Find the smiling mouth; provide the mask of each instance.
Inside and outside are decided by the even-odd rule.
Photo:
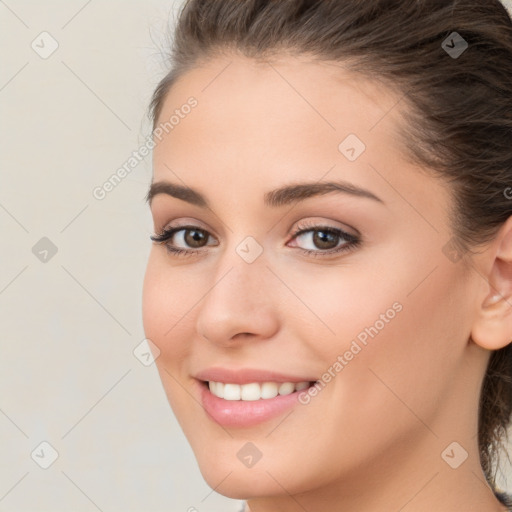
[[[212,394],[217,397],[229,401],[249,401],[268,400],[280,396],[290,395],[292,393],[304,390],[314,385],[316,381],[288,382],[256,382],[244,384],[228,383],[212,381],[203,381],[203,385],[207,386]]]

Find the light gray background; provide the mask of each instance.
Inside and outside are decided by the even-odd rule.
[[[143,144],[151,129],[145,115],[152,90],[165,71],[160,50],[165,43],[167,21],[182,1],[56,0],[49,2],[0,0],[0,232],[1,236],[0,269],[0,511],[170,511],[227,512],[239,509],[239,502],[218,496],[203,482],[189,446],[171,412],[154,366],[145,366],[132,353],[144,338],[141,317],[141,291],[152,225],[144,196],[151,177],[151,157],[147,157],[103,200],[96,199],[91,192],[107,180]],[[44,236],[58,248],[55,255],[40,253],[37,258],[31,249]],[[39,53],[50,50],[52,41],[40,33],[47,31],[60,46],[45,60],[30,46],[35,39]],[[41,441],[49,442],[59,456],[47,470],[38,465],[50,460],[51,452]]]

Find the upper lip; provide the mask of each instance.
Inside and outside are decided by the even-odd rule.
[[[294,383],[303,382],[312,382],[317,380],[308,376],[300,376],[287,374],[283,374],[278,372],[262,369],[249,368],[231,369],[219,367],[211,367],[198,372],[195,376],[196,380],[209,381],[238,384],[245,384],[257,382],[290,382]]]

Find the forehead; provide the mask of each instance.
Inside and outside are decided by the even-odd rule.
[[[153,154],[154,166],[153,181],[170,180],[199,190],[206,196],[215,196],[215,204],[229,204],[241,209],[252,201],[262,203],[265,191],[296,181],[313,181],[343,179],[363,188],[383,191],[377,195],[394,200],[400,195],[416,205],[425,201],[428,208],[430,194],[434,194],[439,205],[442,195],[449,201],[448,192],[440,187],[428,173],[413,172],[418,167],[406,160],[399,131],[404,125],[400,110],[405,107],[400,91],[385,87],[382,82],[351,73],[338,64],[314,62],[303,58],[291,57],[265,62],[234,56],[211,60],[185,73],[166,95],[157,126],[174,117],[172,125],[156,142]],[[196,105],[193,109],[183,108],[193,97]]]
[[[237,56],[209,61],[183,75],[167,94],[158,121],[163,124],[183,108],[191,96],[197,99],[197,106],[176,125],[155,149],[157,157],[162,153],[178,155],[184,143],[194,141],[197,152],[214,150],[218,157],[227,152],[266,153],[270,150],[285,151],[289,156],[304,147],[305,143],[337,151],[338,144],[350,133],[355,133],[368,147],[377,136],[390,135],[389,128],[396,123],[396,107],[399,94],[384,87],[377,81],[373,82],[348,72],[339,64],[320,63],[296,57],[284,57],[279,60],[263,62]],[[238,145],[225,147],[227,141],[235,139]]]
[[[361,75],[348,71],[343,64],[308,60],[304,57],[283,57],[269,61],[260,61],[238,56],[210,60],[182,75],[167,94],[158,121],[164,122],[192,96],[198,99],[203,119],[207,117],[215,129],[221,122],[250,127],[262,122],[269,128],[286,126],[290,130],[292,121],[303,121],[294,128],[306,125],[330,132],[352,129],[362,132],[372,130],[383,118],[388,116],[402,97],[400,91],[385,87],[382,81],[376,78],[371,80]]]

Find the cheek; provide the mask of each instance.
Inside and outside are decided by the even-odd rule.
[[[393,446],[397,449],[406,440],[417,440],[417,436],[430,434],[421,421],[430,426],[434,425],[437,411],[451,388],[453,376],[461,362],[469,333],[470,319],[466,286],[457,267],[443,261],[430,260],[426,265],[418,261],[400,265],[400,276],[367,272],[358,275],[355,268],[338,281],[321,280],[310,276],[300,286],[309,291],[308,303],[336,333],[319,336],[319,321],[305,322],[296,327],[297,336],[309,343],[311,364],[315,366],[327,383],[298,414],[296,436],[304,436],[304,446],[311,445],[311,461],[320,454],[322,460],[347,460],[347,471],[351,461],[363,461]],[[311,441],[309,432],[318,430],[317,418],[327,418],[322,424],[322,435]],[[331,471],[343,471],[339,464],[335,467],[325,463],[322,470],[326,479]],[[293,436],[288,440],[284,438],[279,441],[293,453]],[[436,270],[416,288],[416,287],[438,262]],[[350,439],[350,443],[332,443],[337,439]],[[425,268],[423,275],[418,268]]]
[[[450,392],[451,381],[461,364],[470,331],[471,321],[468,303],[468,288],[464,283],[460,270],[444,258],[437,261],[431,260],[425,265],[420,262],[400,266],[400,276],[376,279],[376,275],[358,279],[361,286],[349,285],[351,293],[334,284],[329,288],[333,301],[338,297],[338,307],[330,306],[327,317],[336,331],[336,342],[322,349],[322,358],[327,362],[326,369],[336,361],[340,354],[344,359],[343,368],[337,375],[331,390],[333,399],[346,406],[335,412],[334,424],[343,425],[347,432],[356,432],[364,443],[366,435],[375,434],[374,425],[378,421],[381,442],[393,432],[405,431],[419,424],[415,414],[427,424],[431,423],[442,401]],[[358,413],[346,415],[346,408]],[[435,271],[428,275],[435,266]]]
[[[183,417],[188,417],[187,408],[193,407],[195,402],[190,400],[190,395],[184,392],[184,383],[180,373],[187,361],[189,344],[179,341],[186,339],[181,331],[186,322],[180,321],[187,309],[182,296],[185,289],[176,282],[176,271],[171,272],[169,267],[160,253],[152,249],[149,258],[144,278],[142,300],[142,313],[145,336],[157,346],[160,354],[154,360],[165,392],[171,408],[176,411],[182,411],[176,416],[180,424]]]
[[[179,282],[179,270],[172,271],[161,253],[153,248],[149,257],[144,278],[142,298],[142,316],[145,335],[155,343],[162,352],[166,351],[169,344],[175,338],[174,333],[180,326],[180,319],[185,313],[183,302],[187,299],[183,295],[185,288]]]
[[[187,375],[188,364],[192,350],[191,340],[193,335],[190,322],[195,306],[201,295],[188,285],[186,273],[170,266],[163,251],[152,249],[149,258],[144,278],[142,300],[142,316],[145,336],[153,342],[159,350],[159,354],[155,361],[158,370],[165,390],[172,405],[175,400],[180,400],[185,383],[183,375]],[[185,400],[190,397],[186,394],[182,397]]]

